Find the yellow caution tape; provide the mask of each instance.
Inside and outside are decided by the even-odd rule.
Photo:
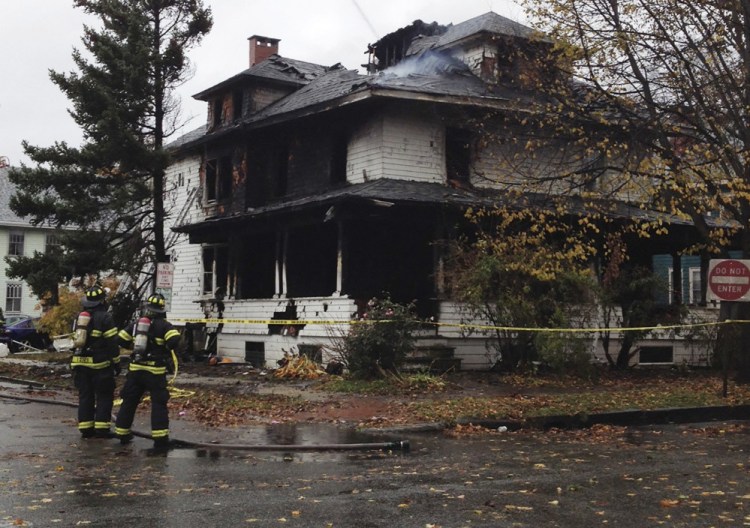
[[[715,326],[731,324],[748,324],[750,320],[727,320],[713,322],[633,327],[602,327],[580,328],[554,328],[544,327],[540,328],[528,327],[501,326],[463,323],[445,323],[426,321],[416,321],[420,324],[466,329],[517,332],[579,333],[602,332],[613,332],[672,330]],[[177,322],[204,323],[213,325],[226,324],[255,324],[293,326],[312,325],[339,325],[362,324],[385,323],[389,320],[370,320],[366,319],[352,320],[281,320],[259,319],[170,319],[170,321]]]

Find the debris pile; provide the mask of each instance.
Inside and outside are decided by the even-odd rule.
[[[326,374],[319,364],[315,362],[306,356],[297,356],[285,354],[284,358],[279,362],[280,366],[274,373],[274,378],[289,379],[316,379]]]

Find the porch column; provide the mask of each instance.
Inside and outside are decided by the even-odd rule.
[[[679,254],[673,253],[672,255],[672,282],[670,285],[673,295],[672,304],[679,305],[683,304],[683,286],[681,258]]]
[[[287,256],[288,252],[289,230],[284,228],[282,235],[282,248],[281,271],[281,296],[286,298],[287,294]]]
[[[439,299],[443,299],[445,292],[445,262],[444,257],[443,244],[433,243],[433,250],[434,284],[435,293]],[[433,236],[433,241],[441,241],[445,234],[442,228],[442,224],[439,220],[435,222],[435,228]]]
[[[337,249],[336,272],[336,289],[331,296],[335,297],[339,297],[343,289],[343,262],[344,240],[344,235],[345,235],[343,222],[341,220],[337,220]]]
[[[274,276],[275,280],[275,290],[274,297],[277,298],[286,296],[287,290],[286,267],[286,258],[288,243],[288,232],[287,228],[277,232],[276,239],[275,270]]]

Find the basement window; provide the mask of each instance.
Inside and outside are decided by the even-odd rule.
[[[265,365],[265,347],[263,342],[257,342],[247,341],[245,344],[245,362],[250,363],[255,368],[263,368]]]
[[[639,357],[639,364],[673,364],[673,346],[645,346],[640,348]]]

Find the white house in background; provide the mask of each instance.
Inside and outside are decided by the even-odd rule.
[[[25,256],[32,256],[35,251],[44,252],[52,245],[57,243],[53,230],[48,228],[42,228],[31,225],[29,221],[17,216],[10,208],[9,204],[11,196],[15,193],[15,188],[8,178],[9,168],[0,168],[0,291],[1,307],[5,315],[24,314],[35,316],[41,315],[42,310],[38,298],[33,295],[29,286],[24,281],[7,277],[7,264],[4,257]]]

